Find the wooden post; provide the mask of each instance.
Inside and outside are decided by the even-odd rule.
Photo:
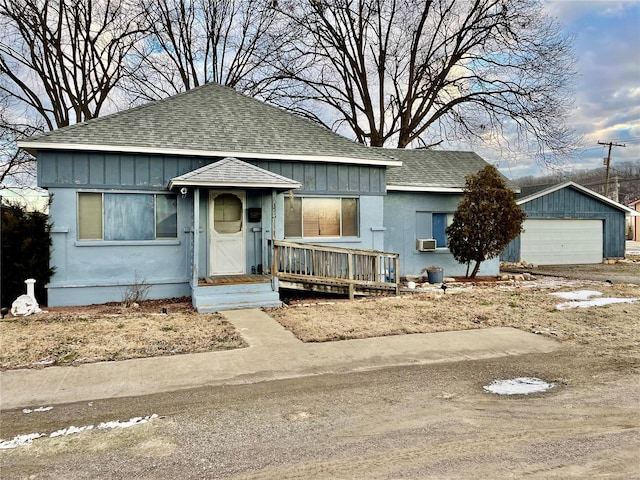
[[[273,277],[277,276],[278,270],[279,254],[279,250],[278,246],[277,246],[274,241],[273,248],[273,259],[271,267],[271,273],[272,277]]]
[[[394,271],[395,291],[395,295],[399,297],[400,291],[400,283],[399,278],[400,280],[399,263],[399,256],[395,256],[394,259]]]
[[[353,280],[353,254],[348,252],[347,257],[347,277],[349,280]],[[349,283],[348,287],[348,291],[349,299],[352,300],[354,299],[355,291],[355,283]]]

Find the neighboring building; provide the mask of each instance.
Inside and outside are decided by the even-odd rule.
[[[24,140],[18,145],[37,156],[39,186],[48,190],[53,198],[50,208],[53,244],[51,262],[56,271],[48,287],[49,305],[80,305],[122,300],[125,290],[149,285],[148,298],[191,296],[199,311],[279,304],[277,279],[270,269],[276,240],[378,251],[397,249],[405,259],[400,274],[413,273],[430,264],[443,265],[449,275],[464,274],[464,266],[457,265],[443,245],[442,230],[460,199],[465,176],[484,167],[484,160],[472,153],[400,151],[364,147],[300,117],[213,83],[175,96]],[[440,242],[433,253],[417,253],[415,241],[424,237]],[[497,274],[497,262],[487,262],[482,274]],[[390,276],[387,267],[379,275]]]
[[[625,253],[625,215],[635,215],[631,209],[578,184],[569,181],[544,188],[538,191],[524,188],[517,202],[527,215],[521,235],[509,244],[501,256],[501,260],[510,262],[525,261],[529,263],[546,265],[561,264],[587,264],[600,263],[607,258],[623,258]]]
[[[636,216],[628,216],[627,220],[628,231],[627,240],[640,241],[640,223]],[[634,201],[630,202],[627,206],[631,209],[635,211],[640,213],[640,197]]]

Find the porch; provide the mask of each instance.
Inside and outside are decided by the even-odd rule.
[[[370,250],[356,249],[274,240],[273,245],[273,253],[271,265],[271,275],[213,275],[199,278],[197,286],[193,290],[193,304],[199,312],[209,312],[242,308],[252,308],[280,306],[279,289],[284,288],[329,293],[342,294],[352,299],[357,295],[399,294],[399,254]]]
[[[369,294],[389,291],[398,293],[398,255],[379,251],[282,241],[285,234],[285,190],[291,192],[301,187],[301,183],[233,158],[227,158],[172,179],[168,188],[180,187],[183,198],[193,205],[192,246],[190,254],[192,301],[199,313],[233,309],[280,306],[279,291],[280,287],[345,294],[351,299],[357,294]],[[339,241],[342,235],[341,222],[337,231],[332,230],[330,242]],[[358,238],[358,244],[374,245],[372,237]],[[359,207],[349,211],[357,216]],[[350,237],[358,236],[356,231],[345,236]],[[342,207],[336,210],[341,219]]]

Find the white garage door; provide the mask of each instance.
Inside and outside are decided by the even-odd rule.
[[[568,264],[584,264],[601,263],[603,259],[603,220],[569,219],[529,219],[524,222],[524,231],[521,235],[521,260],[531,263],[541,265]]]

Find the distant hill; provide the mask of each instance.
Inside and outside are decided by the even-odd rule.
[[[577,171],[560,175],[549,175],[536,177],[528,176],[513,180],[522,190],[523,195],[528,191],[540,190],[542,186],[551,186],[566,181],[572,181],[604,195],[606,172],[606,168],[602,167],[597,169]],[[620,203],[625,204],[640,198],[640,160],[633,162],[621,162],[610,168],[609,192],[608,197]]]

